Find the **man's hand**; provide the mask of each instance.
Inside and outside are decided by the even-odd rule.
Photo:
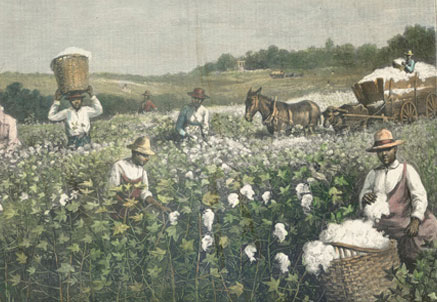
[[[376,194],[373,192],[369,192],[365,194],[362,199],[363,205],[363,206],[367,206],[366,205],[374,203],[376,200]]]
[[[420,220],[416,217],[412,217],[410,223],[406,229],[406,232],[408,236],[413,237],[417,235],[419,230],[420,222]]]
[[[55,93],[54,99],[55,101],[59,101],[62,97],[62,93],[61,93],[60,89],[57,89]]]
[[[90,84],[87,89],[87,92],[91,98],[94,94],[93,92],[93,88]]]
[[[162,211],[165,212],[170,212],[170,209],[167,207],[163,205],[157,201],[151,196],[149,196],[144,200],[148,203],[156,207]]]

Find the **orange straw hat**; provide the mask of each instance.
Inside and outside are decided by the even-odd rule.
[[[131,150],[139,152],[144,154],[151,155],[155,155],[155,152],[152,151],[150,143],[150,139],[147,137],[144,136],[142,137],[137,138],[133,144],[127,145],[127,148],[131,149]]]
[[[374,145],[370,148],[366,149],[367,152],[375,152],[379,151],[383,149],[387,149],[401,144],[405,142],[401,140],[394,140],[391,132],[387,129],[384,128],[377,131],[374,136]]]

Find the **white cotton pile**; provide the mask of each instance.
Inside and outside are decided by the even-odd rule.
[[[250,262],[256,261],[256,258],[254,256],[257,251],[256,247],[252,244],[250,244],[245,247],[244,251],[248,258],[249,258]]]
[[[389,243],[389,239],[384,236],[382,232],[378,232],[373,226],[373,224],[371,220],[364,221],[360,219],[350,220],[345,221],[341,224],[335,224],[333,223],[329,224],[327,229],[321,232],[319,238],[325,243],[331,243],[335,242],[340,243],[347,244],[364,248],[384,249],[388,247]]]
[[[388,215],[390,214],[389,205],[387,201],[387,195],[383,193],[377,193],[376,196],[376,201],[371,204],[366,205],[364,208],[364,216],[371,220],[373,222],[378,222],[381,218],[382,215]]]
[[[214,239],[209,235],[205,235],[202,239],[201,246],[202,244],[202,249],[205,251],[214,243]]]
[[[375,71],[361,79],[358,83],[362,83],[368,81],[373,81],[378,78],[382,78],[386,81],[393,79],[394,82],[407,81],[417,73],[419,79],[424,80],[430,77],[436,77],[437,73],[437,69],[432,65],[427,64],[422,62],[417,62],[415,65],[415,69],[413,73],[407,73],[397,68],[391,67],[391,66],[375,70]],[[399,64],[405,60],[401,58],[397,58],[399,59],[393,60]]]
[[[55,58],[66,55],[70,55],[75,54],[86,56],[90,61],[92,56],[91,53],[91,52],[84,50],[80,48],[74,47],[68,47],[57,55]]]
[[[288,233],[285,228],[285,225],[282,223],[276,223],[275,225],[275,229],[273,233],[274,236],[277,237],[279,242],[283,242],[288,234]]]
[[[288,267],[289,267],[291,263],[288,257],[288,256],[281,252],[275,256],[275,260],[278,261],[280,268],[280,269],[282,273],[287,273],[288,271]]]
[[[232,206],[230,207],[235,208],[239,203],[239,198],[238,194],[234,193],[230,193],[232,194],[229,194],[228,199],[227,197],[228,203]]]
[[[203,220],[203,223],[205,227],[206,227],[209,232],[211,232],[214,219],[215,215],[213,211],[210,209],[206,209],[208,210],[205,210],[202,216]]]
[[[321,267],[326,273],[328,269],[332,260],[336,259],[338,257],[332,245],[323,243],[322,241],[313,241],[305,243],[303,250],[303,261],[307,271],[312,274],[319,275],[321,271]]]
[[[178,221],[177,222],[179,215],[180,217],[180,213],[178,211],[174,211],[170,213],[169,214],[169,220],[171,225],[177,225]]]

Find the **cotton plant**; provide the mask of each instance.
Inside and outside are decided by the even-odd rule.
[[[273,234],[278,240],[279,242],[283,242],[288,234],[288,233],[285,228],[285,225],[282,223],[276,223],[275,226],[275,230],[274,228]]]
[[[210,209],[206,209],[208,210],[205,210],[202,216],[204,226],[207,228],[208,232],[210,232],[212,231],[212,227],[214,220],[215,215],[213,211]]]
[[[251,185],[250,184],[246,184],[240,189],[240,193],[244,196],[248,198],[249,200],[253,200],[255,192],[253,190]]]
[[[180,216],[180,213],[178,211],[174,211],[170,213],[169,214],[169,220],[171,225],[177,225],[179,216]]]
[[[249,258],[250,262],[252,262],[256,261],[256,260],[255,256],[254,256],[257,251],[257,250],[255,246],[256,245],[250,244],[245,247],[244,251],[248,258]]]
[[[277,254],[276,253],[275,260],[279,263],[279,267],[281,271],[281,273],[287,273],[289,270],[288,266],[289,267],[291,263],[289,259],[288,255],[285,254],[281,252]]]
[[[201,244],[203,251],[207,251],[207,249],[213,245],[214,241],[213,237],[211,235],[207,234],[202,239]]]
[[[232,208],[234,208],[238,205],[240,201],[239,202],[239,197],[237,193],[231,193],[229,194],[227,199],[229,204],[230,204]]]

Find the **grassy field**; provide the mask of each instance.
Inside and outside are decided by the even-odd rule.
[[[316,91],[324,91],[328,92],[339,91],[349,91],[351,86],[371,71],[360,69],[339,69],[326,68],[300,71],[304,73],[304,77],[296,78],[273,79],[269,76],[270,70],[239,72],[235,71],[219,73],[212,73],[206,76],[202,76],[194,73],[144,77],[140,76],[109,74],[92,74],[89,79],[96,93],[105,93],[139,101],[142,99],[141,93],[146,89],[150,89],[157,103],[167,103],[184,102],[187,98],[186,92],[190,91],[195,87],[203,87],[211,98],[208,104],[220,105],[233,104],[243,102],[249,87],[263,87],[263,93],[269,96],[276,96],[281,100],[297,97]],[[57,87],[56,81],[53,74],[26,74],[6,72],[0,74],[0,89],[4,89],[13,82],[21,82],[25,88],[32,90],[37,89],[44,95],[53,95]],[[127,90],[122,87],[127,84]]]

